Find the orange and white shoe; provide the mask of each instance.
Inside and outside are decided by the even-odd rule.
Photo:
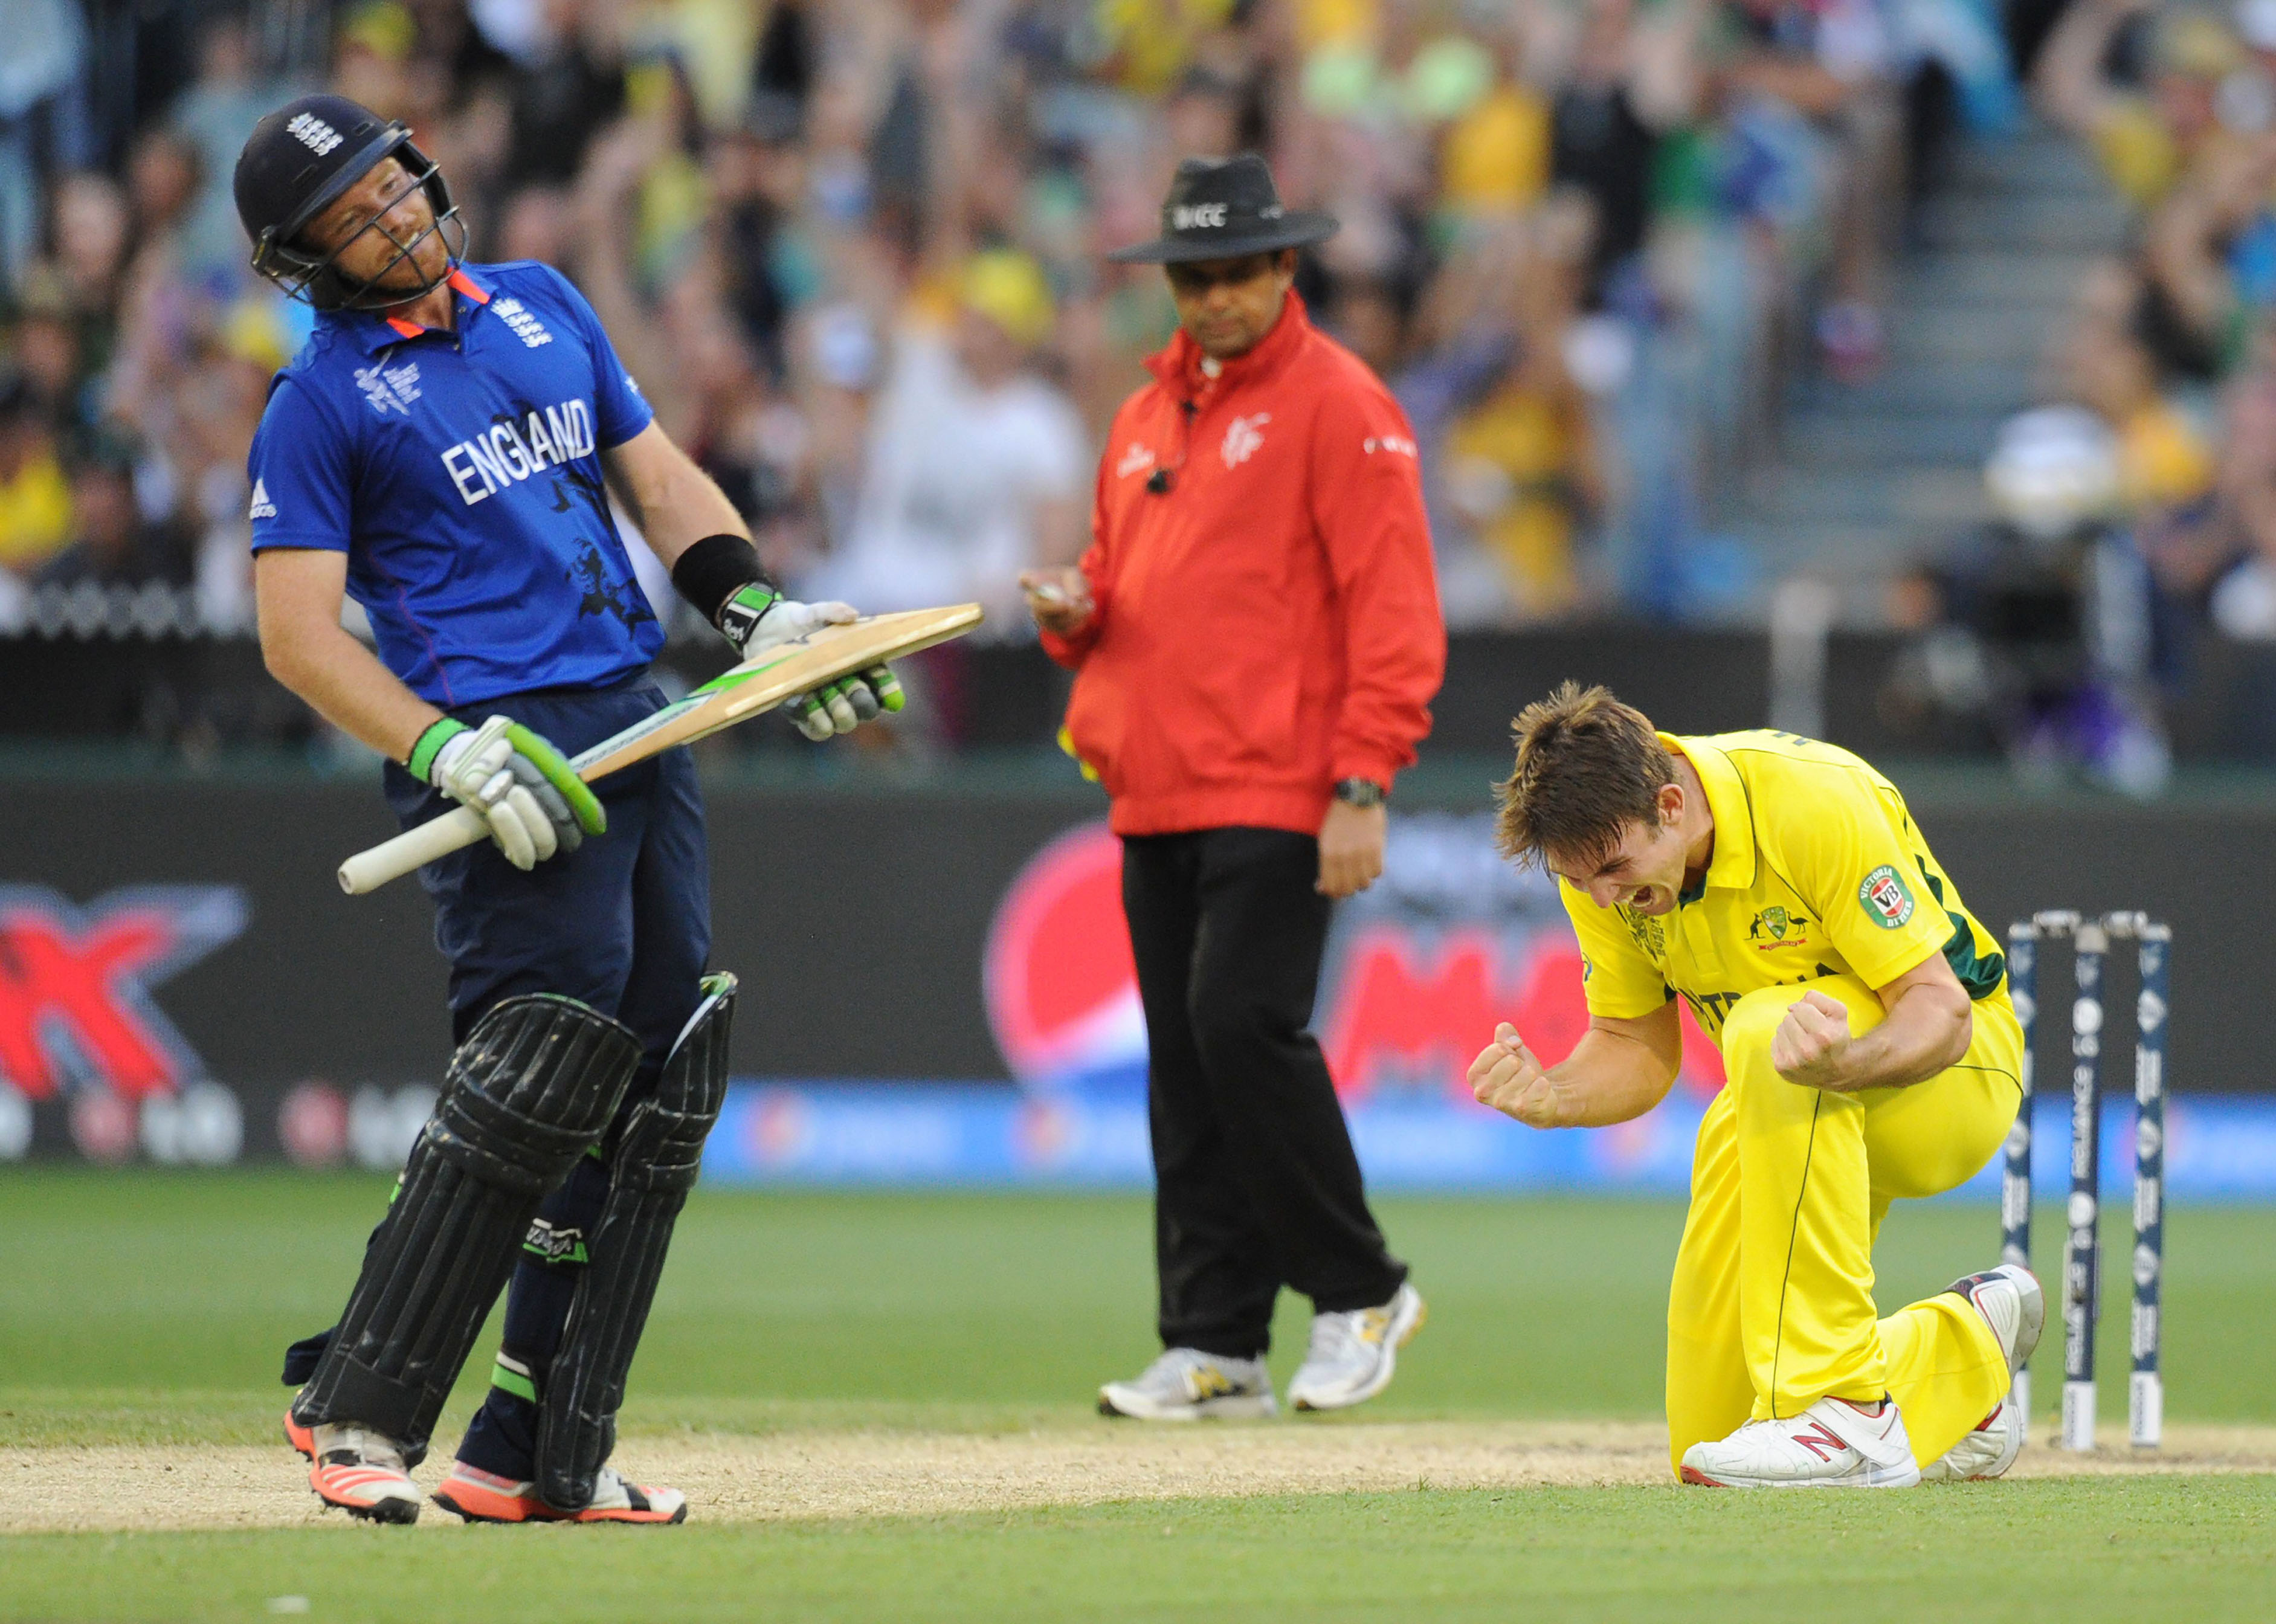
[[[288,1413],[285,1426],[287,1441],[310,1460],[310,1487],[326,1506],[345,1510],[352,1517],[392,1524],[412,1524],[417,1520],[421,1502],[421,1493],[409,1475],[398,1446],[385,1435],[353,1423],[325,1423],[311,1428],[297,1423]]]
[[[459,1461],[432,1497],[437,1505],[469,1522],[505,1523],[536,1522],[646,1523],[679,1523],[687,1517],[686,1496],[670,1488],[650,1488],[633,1484],[607,1465],[599,1470],[593,1500],[580,1511],[563,1512],[545,1505],[534,1482],[508,1479]]]

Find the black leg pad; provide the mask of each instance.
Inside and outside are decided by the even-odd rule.
[[[631,1029],[572,998],[539,994],[505,1000],[486,1013],[452,1058],[438,1104],[412,1151],[389,1211],[375,1236],[339,1328],[292,1407],[303,1424],[353,1421],[397,1439],[410,1464],[421,1459],[437,1417],[489,1309],[503,1289],[539,1203],[602,1137],[638,1066],[641,1046]]]
[[[616,1415],[624,1398],[626,1377],[655,1295],[678,1215],[699,1175],[702,1150],[724,1103],[736,978],[722,973],[705,978],[704,998],[665,1061],[656,1094],[629,1109],[613,1150],[610,1191],[588,1248],[590,1261],[580,1281],[559,1350],[542,1381],[535,1455],[539,1495],[556,1510],[574,1511],[590,1504],[598,1471],[614,1448]]]

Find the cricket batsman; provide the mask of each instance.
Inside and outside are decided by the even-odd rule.
[[[766,578],[736,510],[657,425],[583,297],[542,264],[462,264],[466,234],[444,176],[396,124],[344,97],[306,95],[262,119],[241,153],[233,188],[257,271],[319,312],[312,338],[276,380],[249,457],[259,629],[268,669],[336,725],[386,756],[385,794],[406,828],[464,804],[486,820],[493,839],[428,865],[421,877],[435,905],[457,1050],[338,1327],[287,1352],[287,1439],[311,1461],[310,1484],[323,1503],[383,1523],[414,1522],[421,1497],[411,1476],[483,1320],[512,1276],[496,1373],[436,1502],[469,1521],[681,1522],[684,1496],[630,1483],[609,1465],[617,1410],[680,1208],[724,1095],[735,977],[707,974],[709,901],[703,811],[688,753],[671,750],[588,788],[567,759],[666,703],[645,669],[664,641],[610,512],[613,490],[684,595],[748,656],[855,611],[786,601]],[[797,701],[801,730],[820,740],[900,705],[898,685],[882,666]],[[344,595],[368,613],[376,655],[341,628]]]
[[[1873,1300],[1872,1242],[1892,1202],[1952,1190],[1978,1171],[2002,1143],[2017,1113],[2023,1041],[1996,941],[1966,908],[1889,781],[1849,752],[1776,731],[1670,736],[1603,688],[1567,684],[1517,717],[1515,770],[1499,788],[1498,839],[1505,854],[1553,873],[1581,944],[1589,1027],[1567,1059],[1545,1067],[1506,1022],[1468,1072],[1476,1098],[1535,1128],[1605,1126],[1642,1117],[1665,1097],[1679,1071],[1679,993],[1723,1051],[1727,1081],[1703,1116],[1668,1312],[1666,1408],[1673,1463],[1684,1483],[1727,1487],[1885,1487],[2002,1475],[2022,1447],[2023,1419],[2006,1395],[2041,1333],[2045,1299],[2029,1271],[2004,1264],[1881,1318]]]

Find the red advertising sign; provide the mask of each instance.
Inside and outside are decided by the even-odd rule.
[[[1579,952],[1552,887],[1538,876],[1519,875],[1493,853],[1487,818],[1426,815],[1396,819],[1384,881],[1343,907],[1329,948],[1315,1025],[1340,1093],[1353,1102],[1391,1089],[1444,1090],[1468,1098],[1465,1071],[1502,1020],[1512,1021],[1546,1062],[1563,1058],[1587,1028]],[[1145,1032],[1119,898],[1120,844],[1100,823],[1059,836],[1026,864],[998,907],[985,954],[984,985],[990,1022],[1008,1066],[1021,1081],[1045,1088],[1129,1081],[1143,1075]],[[1701,1093],[1720,1087],[1720,1054],[1684,1013],[1684,1081]]]
[[[86,1084],[127,1101],[171,1093],[204,1074],[201,1060],[149,997],[152,987],[239,936],[248,916],[243,892],[231,886],[156,886],[115,891],[80,908],[44,886],[0,886],[0,1081],[35,1102]]]

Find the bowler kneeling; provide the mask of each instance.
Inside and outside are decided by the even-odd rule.
[[[2025,1421],[2007,1392],[2041,1332],[2045,1299],[2029,1271],[2003,1264],[1883,1317],[1873,1301],[1872,1243],[1893,1200],[1943,1194],[1976,1174],[2005,1141],[2020,1102],[2023,1041],[1996,939],[1969,914],[1889,780],[1849,752],[1776,731],[1670,736],[1604,689],[1567,684],[1518,717],[1515,770],[1499,790],[1499,839],[1506,855],[1553,872],[1581,944],[1589,1026],[1568,1059],[1545,1067],[1506,1022],[1469,1069],[1476,1098],[1535,1128],[1607,1126],[1644,1115],[1667,1094],[1680,1066],[1679,993],[1722,1050],[1727,1080],[1702,1121],[1669,1309],[1665,1396],[1673,1464],[1685,1483],[1728,1487],[1885,1487],[2002,1475],[2021,1452]]]

